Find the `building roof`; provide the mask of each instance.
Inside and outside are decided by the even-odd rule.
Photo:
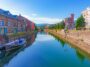
[[[17,15],[14,15],[12,14],[8,11],[2,10],[4,9],[0,9],[0,15],[3,15],[10,18],[17,19]]]

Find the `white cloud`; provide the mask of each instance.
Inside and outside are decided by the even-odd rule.
[[[13,14],[19,15],[21,12],[21,16],[22,15],[34,22],[38,24],[46,23],[53,24],[58,22],[62,20],[62,19],[57,18],[43,17],[37,16],[39,15],[35,13],[29,14],[29,15],[22,11],[22,13],[20,9],[19,11],[18,8],[13,8],[13,6],[11,6],[12,2],[11,5],[8,1],[4,0],[1,0],[0,7],[1,8],[7,10],[8,10]]]
[[[54,18],[42,17],[30,17],[26,15],[22,15],[29,19],[36,23],[36,24],[40,24],[44,23],[48,24],[46,23],[50,24],[54,24],[59,22],[63,20],[58,18]]]
[[[38,15],[35,13],[33,13],[32,16],[35,17]]]
[[[7,10],[8,10],[13,14],[19,15],[21,12],[21,16],[22,15],[29,19],[37,24],[47,23],[45,24],[49,23],[47,24],[53,24],[58,22],[62,20],[58,18],[57,18],[43,17],[37,16],[39,15],[35,13],[29,14],[29,15],[25,13],[20,11],[20,9],[18,12],[18,8],[13,8],[13,6],[11,6],[8,2],[7,4],[6,0],[2,0],[2,3],[0,3],[0,8]],[[8,5],[8,6],[7,7],[7,5]],[[9,7],[10,7],[10,8],[9,9]]]
[[[19,15],[21,13],[19,11],[13,10],[8,10],[13,14]]]

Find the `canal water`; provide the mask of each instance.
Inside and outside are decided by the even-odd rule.
[[[58,38],[53,36],[46,33],[38,33],[35,39],[35,36],[30,39],[29,43],[28,41],[28,46],[26,47],[21,48],[13,52],[13,54],[11,53],[10,55],[6,56],[2,59],[1,57],[0,62],[0,66],[5,67],[90,67],[90,57],[81,51],[75,48],[69,44],[63,41],[58,39]],[[30,42],[31,41],[33,42]]]

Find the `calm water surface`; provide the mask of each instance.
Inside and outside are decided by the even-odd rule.
[[[74,48],[73,48],[68,44],[61,40],[58,40],[58,38],[56,38],[48,34],[44,33],[38,33],[36,38],[32,45],[31,45],[27,47],[22,50],[17,50],[19,51],[15,53],[18,53],[11,56],[12,55],[9,55],[13,58],[9,59],[8,60],[6,56],[5,58],[6,58],[8,62],[4,63],[5,62],[0,62],[0,65],[3,64],[3,67],[90,67],[90,61],[89,56],[86,56],[85,54],[78,50]],[[2,59],[1,59],[1,61],[6,61]]]

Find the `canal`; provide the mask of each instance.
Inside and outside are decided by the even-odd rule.
[[[32,38],[31,36],[30,42],[28,38],[28,43],[25,43],[29,45],[25,46],[22,48],[17,49],[13,51],[8,55],[3,57],[4,58],[0,58],[0,67],[90,67],[90,56],[87,55],[81,51],[75,48],[69,44],[63,41],[58,39],[58,38],[53,36],[46,33],[41,32],[43,33],[38,33],[36,37],[35,36],[34,34]]]

